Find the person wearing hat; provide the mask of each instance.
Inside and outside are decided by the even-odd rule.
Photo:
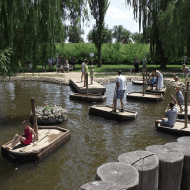
[[[94,74],[94,66],[92,64],[90,72],[91,84],[93,84]]]
[[[179,81],[179,79],[177,75],[173,74],[174,81],[177,82]]]
[[[185,85],[187,81],[189,81],[188,77],[190,74],[190,69],[185,65],[187,64],[183,64],[183,67],[180,69],[186,74],[185,79]]]
[[[175,93],[177,104],[179,105],[180,109],[180,113],[183,111],[182,106],[183,104],[184,106],[184,97],[181,91],[181,87],[180,86],[176,86],[175,91],[176,89],[176,95]]]

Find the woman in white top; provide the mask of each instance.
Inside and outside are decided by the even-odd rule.
[[[157,88],[158,89],[160,89],[164,87],[163,82],[163,77],[162,73],[155,68],[154,69],[152,73],[156,75],[157,77],[158,75]]]

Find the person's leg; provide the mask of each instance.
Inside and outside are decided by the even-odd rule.
[[[16,134],[11,144],[10,149],[14,149],[15,146],[19,141],[24,142],[25,141],[25,137],[22,137],[17,134]]]
[[[120,98],[121,106],[121,112],[123,112],[124,111],[123,100],[124,99]]]
[[[116,111],[117,104],[117,100],[114,96],[113,103],[114,107],[114,111]]]

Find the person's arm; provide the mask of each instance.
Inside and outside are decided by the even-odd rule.
[[[166,116],[168,111],[170,108],[170,106],[169,103],[165,110],[165,114]]]
[[[36,134],[32,128],[30,128],[29,131],[31,133],[34,135],[34,141],[38,140],[35,138],[37,138]]]
[[[119,86],[120,84],[117,80],[116,85],[117,91],[119,88]]]

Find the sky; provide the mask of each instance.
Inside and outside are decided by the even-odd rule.
[[[132,33],[137,32],[139,32],[139,23],[134,20],[133,11],[131,7],[130,9],[128,5],[126,8],[125,4],[125,0],[110,0],[110,4],[106,13],[105,20],[106,25],[108,25],[108,28],[111,29],[116,25],[121,25]],[[83,26],[84,28],[85,34],[83,35],[82,36],[85,42],[89,42],[87,40],[87,35],[92,28],[95,23],[95,19],[91,18],[89,27]]]

